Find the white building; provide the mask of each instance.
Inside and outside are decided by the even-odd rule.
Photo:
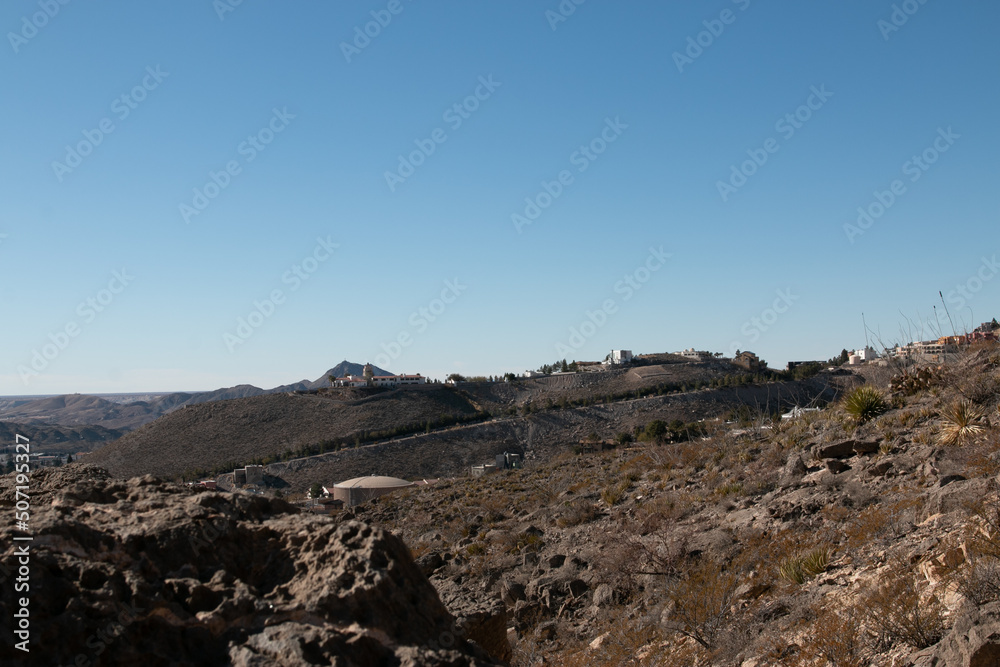
[[[401,386],[417,385],[426,383],[426,378],[418,374],[414,375],[393,375],[365,377],[361,377],[349,375],[341,378],[337,378],[333,381],[333,385],[339,387],[364,387],[368,386],[393,388]]]
[[[862,362],[866,362],[874,360],[878,358],[879,356],[876,350],[868,346],[864,347],[855,351],[855,354],[859,357]]]
[[[633,359],[632,351],[628,350],[612,350],[610,354],[609,361],[610,365],[618,365],[631,363]]]
[[[425,384],[427,379],[418,374],[414,375],[398,375],[376,376],[372,378],[375,387],[396,387],[400,386]]]
[[[713,359],[713,354],[708,351],[697,351],[692,347],[676,353],[674,354],[696,361],[704,361]]]

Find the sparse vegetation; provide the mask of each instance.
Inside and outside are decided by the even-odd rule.
[[[940,413],[943,423],[939,437],[939,442],[944,445],[949,446],[964,444],[984,431],[983,419],[984,415],[983,411],[975,406],[969,400],[961,399],[953,402]]]
[[[844,410],[854,419],[857,424],[863,424],[885,413],[890,408],[883,393],[870,385],[864,385],[855,389],[844,398]]]
[[[780,563],[779,568],[780,576],[787,581],[797,584],[802,584],[809,579],[825,572],[829,564],[830,552],[828,548],[820,547],[813,550],[802,556],[786,559]]]

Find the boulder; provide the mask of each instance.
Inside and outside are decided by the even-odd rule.
[[[856,441],[853,446],[853,451],[857,454],[871,454],[879,451],[880,445],[879,441]]]
[[[500,661],[464,639],[463,628],[445,606],[400,539],[383,530],[355,521],[338,523],[328,517],[302,513],[283,501],[257,496],[200,491],[148,477],[119,481],[86,466],[69,466],[33,476],[33,498],[50,500],[32,505],[31,664],[169,665],[194,664],[293,666],[323,664],[494,665]],[[4,564],[16,561],[11,525],[0,526],[0,558]],[[18,606],[12,586],[0,587],[0,614],[10,618]],[[0,664],[16,664],[23,655],[9,641],[0,646]]]
[[[816,456],[821,459],[840,458],[846,458],[855,455],[854,447],[857,441],[850,439],[816,448]]]
[[[849,465],[839,460],[834,459],[825,460],[826,466],[829,471],[835,474],[841,473],[851,469]]]
[[[785,487],[791,486],[799,482],[807,473],[807,468],[801,456],[794,452],[788,459],[780,474],[779,481],[780,486]]]
[[[990,667],[1000,662],[1000,604],[992,603],[981,608],[965,607],[962,613],[957,614],[952,627],[938,644],[919,653],[912,661],[913,667],[948,667],[952,665],[959,665],[971,667]]]

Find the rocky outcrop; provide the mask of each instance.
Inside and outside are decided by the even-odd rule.
[[[398,537],[356,520],[338,524],[326,517],[303,515],[281,500],[194,490],[146,476],[125,482],[108,479],[100,468],[72,466],[33,475],[30,556],[30,664],[173,665],[489,665],[500,664],[456,632],[456,622]],[[13,585],[0,587],[0,615],[10,619],[17,607]],[[10,526],[0,528],[3,564],[16,561]],[[21,660],[26,656],[7,642],[0,646],[0,663]],[[13,481],[7,479],[0,505],[11,506]]]
[[[936,645],[915,656],[912,663],[915,667],[948,667],[952,666],[989,667],[1000,663],[1000,603],[993,603],[979,609],[972,605],[968,605],[957,615],[951,631]]]

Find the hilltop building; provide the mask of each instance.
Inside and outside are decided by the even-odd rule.
[[[708,351],[697,351],[692,347],[679,352],[673,353],[694,361],[708,361],[714,358],[713,353]]]
[[[631,350],[611,350],[607,363],[611,366],[628,364],[633,361],[633,354]]]
[[[745,369],[751,371],[763,370],[765,366],[754,353],[747,351],[742,351],[732,360],[732,363]]]
[[[361,377],[350,375],[340,378],[334,378],[332,382],[334,387],[384,387],[393,388],[403,386],[426,384],[426,378],[419,374],[413,375],[386,375],[376,376],[372,365],[368,362],[363,369],[363,373]]]

